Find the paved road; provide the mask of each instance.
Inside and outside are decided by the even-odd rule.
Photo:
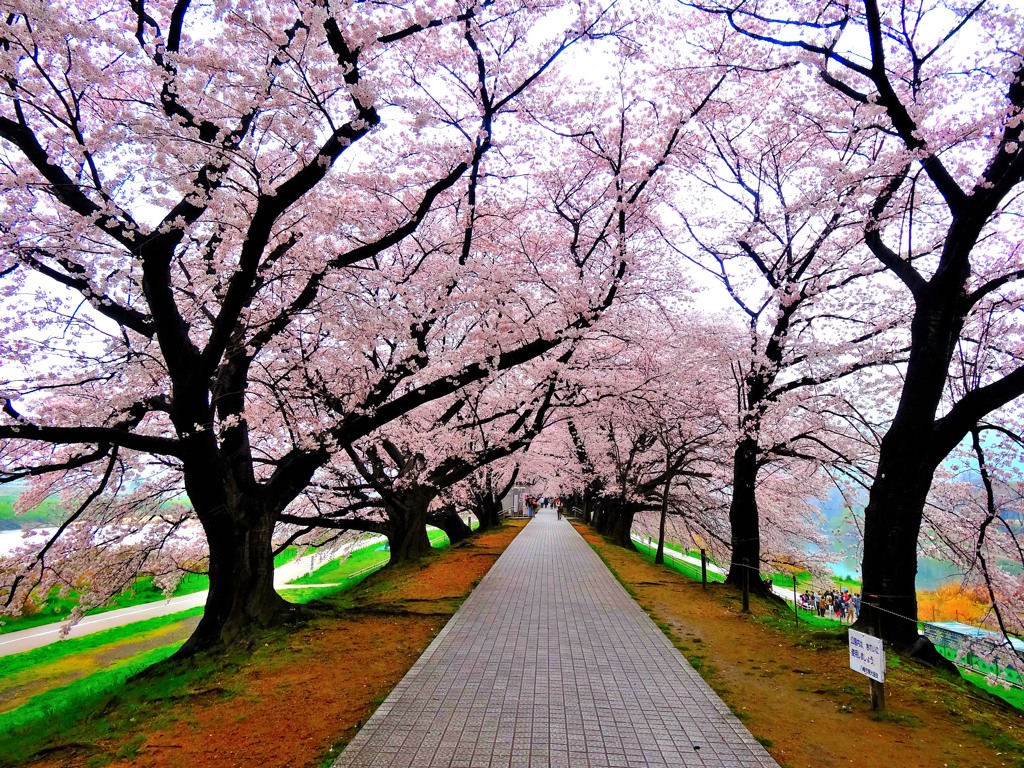
[[[200,592],[88,616],[72,627],[66,635],[61,633],[66,623],[60,622],[8,633],[0,634],[0,657],[19,653],[41,647],[66,638],[74,638],[148,619],[184,611],[205,605],[207,594],[205,590]],[[318,568],[328,560],[339,557],[355,547],[361,548],[387,539],[383,535],[356,542],[324,558],[313,555],[295,559],[274,570],[274,587],[279,589],[335,586],[331,584],[313,585],[291,585],[287,583]]]
[[[570,524],[545,511],[528,524],[461,608],[335,763],[335,768],[393,767],[398,768],[513,768],[535,766],[558,768],[608,768],[700,766],[707,768],[778,768],[775,762],[696,673],[619,584]]]
[[[701,566],[701,560],[665,547],[663,551],[665,557],[684,562],[699,569]],[[641,536],[635,533],[631,533],[632,540],[645,545],[656,549],[657,545],[650,537]],[[725,571],[718,566],[709,562],[706,566],[708,573],[717,573],[718,575],[725,576]]]
[[[205,604],[207,592],[203,591],[167,600],[144,604],[128,608],[114,610],[86,617],[70,629],[67,635],[60,634],[65,623],[48,624],[29,629],[0,634],[0,656],[10,655],[41,647],[66,638],[75,638],[130,623],[183,611]]]

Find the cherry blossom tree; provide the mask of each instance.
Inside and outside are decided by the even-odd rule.
[[[865,368],[893,361],[901,340],[887,335],[889,303],[878,304],[884,293],[877,285],[871,292],[862,287],[879,268],[862,244],[859,222],[863,174],[879,140],[868,134],[822,132],[822,115],[848,107],[826,91],[811,105],[804,96],[791,96],[775,72],[746,75],[736,104],[774,91],[765,108],[753,116],[736,107],[705,122],[706,143],[687,165],[675,209],[679,216],[679,233],[665,234],[673,248],[721,287],[748,331],[747,349],[731,363],[736,387],[738,437],[732,460],[730,584],[744,583],[749,568],[757,575],[762,561],[761,524],[757,495],[758,475],[770,462],[799,477],[807,474],[793,465],[795,460],[841,469],[856,462],[849,441],[844,439],[832,412],[843,404],[831,386]],[[749,581],[764,590],[760,577]],[[853,121],[861,105],[851,106]],[[815,86],[803,83],[802,94]]]
[[[716,88],[719,72],[671,80],[680,107],[660,109],[621,84],[653,82],[644,50],[604,8],[586,3],[344,6],[313,0],[285,7],[227,3],[201,7],[179,2],[19,8],[6,19],[2,40],[4,85],[0,116],[6,211],[3,276],[11,315],[3,353],[10,365],[1,435],[6,478],[34,477],[79,503],[61,535],[118,489],[109,482],[120,463],[164,499],[187,496],[206,540],[211,588],[204,617],[182,655],[231,642],[255,625],[274,623],[288,608],[273,589],[271,552],[280,523],[307,527],[309,512],[331,519],[307,488],[333,490],[338,456],[347,489],[358,471],[366,509],[380,504],[384,478],[420,476],[420,452],[400,435],[404,424],[432,413],[430,405],[534,361],[557,368],[561,357],[641,275],[653,178]],[[613,102],[597,79],[569,105],[554,67],[570,46],[606,38],[609,61],[624,51]],[[11,607],[57,564],[44,548],[3,583]]]
[[[436,503],[444,492],[496,461],[525,449],[543,428],[558,395],[560,371],[571,356],[572,346],[549,365],[540,360],[529,367],[544,374],[539,380],[531,380],[523,366],[492,382],[465,387],[458,395],[424,406],[376,431],[360,442],[344,445],[344,453],[334,457],[324,479],[308,488],[306,493],[317,501],[302,512],[285,512],[278,519],[305,530],[324,529],[373,531],[388,536],[392,564],[419,557],[431,551],[426,529],[428,523],[444,530],[454,544],[470,535],[470,529],[449,506]]]
[[[782,59],[815,72],[822,83],[861,109],[861,119],[833,122],[834,130],[875,132],[888,138],[886,153],[877,159],[877,188],[864,220],[863,238],[875,259],[907,293],[913,305],[904,322],[910,331],[910,350],[900,386],[896,411],[881,443],[879,459],[864,517],[864,591],[881,610],[906,618],[881,622],[885,639],[904,649],[918,642],[915,581],[918,543],[925,503],[937,468],[982,418],[1024,395],[1024,371],[1017,348],[1021,281],[1019,228],[1012,223],[1020,214],[1020,190],[1024,172],[1023,115],[1024,66],[1015,30],[1023,23],[1018,9],[984,2],[958,7],[932,2],[918,4],[865,0],[855,3],[778,3],[771,8],[722,2],[696,4],[725,19],[734,31]],[[980,343],[979,322],[994,311],[1012,332],[1002,336],[997,354],[978,387],[960,395],[948,388],[954,352],[960,346]],[[876,617],[866,610],[861,619],[873,625]]]
[[[472,511],[480,523],[480,530],[487,530],[499,526],[503,509],[503,502],[513,490],[520,478],[521,466],[517,457],[512,457],[492,463],[473,473],[457,489],[465,500],[464,506]]]
[[[341,349],[330,334],[367,316],[338,316],[335,302],[358,272],[402,261],[404,244],[435,216],[463,222],[442,252],[457,269],[472,251],[476,198],[490,149],[506,140],[514,106],[568,48],[605,24],[601,7],[480,3],[433,11],[415,4],[337,6],[316,0],[287,6],[240,3],[201,5],[178,2],[18,4],[5,17],[0,38],[0,133],[4,195],[4,288],[9,307],[3,343],[5,365],[3,441],[4,478],[45,477],[50,489],[82,501],[61,532],[86,515],[96,498],[116,491],[110,482],[121,462],[148,484],[186,494],[205,534],[211,587],[203,620],[182,654],[230,642],[254,625],[274,622],[288,609],[272,586],[272,541],[278,517],[337,451],[414,408],[557,347],[558,334],[490,343],[488,355],[428,374],[416,344],[430,331],[429,320],[411,331],[413,346],[397,349],[375,377],[345,381],[346,395],[323,407],[305,385],[330,371],[341,377],[352,370],[336,363],[362,351],[374,363],[375,348]],[[619,262],[614,259],[589,300],[571,308],[561,328],[586,328],[614,295]],[[44,548],[5,584],[7,606],[17,604],[56,562]],[[368,317],[371,329],[387,318],[378,313]],[[443,289],[453,280],[434,276]]]
[[[712,507],[708,485],[721,487],[721,448],[731,442],[733,434],[723,421],[729,382],[720,375],[727,370],[713,354],[716,335],[689,317],[639,304],[616,309],[615,332],[589,350],[588,374],[581,382],[581,404],[565,419],[564,452],[580,463],[579,490],[595,527],[621,546],[630,547],[634,518],[647,511],[661,514],[661,537],[663,542],[665,516],[691,509]]]

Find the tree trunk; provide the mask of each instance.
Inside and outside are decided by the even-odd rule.
[[[492,496],[478,497],[475,513],[479,521],[479,530],[482,531],[492,529],[501,526],[501,514],[502,508],[500,500],[495,500]]]
[[[434,488],[411,487],[384,507],[388,520],[385,533],[388,539],[391,556],[389,565],[420,558],[432,552],[426,528],[429,505],[438,492]]]
[[[750,591],[768,592],[760,577],[760,545],[759,516],[756,497],[756,479],[758,471],[758,446],[756,440],[748,437],[739,442],[734,454],[733,467],[733,491],[729,513],[731,532],[732,559],[726,582],[735,586],[742,586],[745,579],[749,579]]]
[[[444,531],[448,536],[451,544],[455,544],[466,540],[471,537],[473,532],[471,528],[459,514],[453,509],[447,508],[437,513],[429,515],[427,521],[432,525]]]
[[[606,533],[614,544],[629,549],[635,550],[635,546],[632,541],[631,534],[635,511],[631,505],[623,501],[617,501],[610,506],[610,514],[607,523],[607,529]]]
[[[665,541],[666,521],[669,503],[669,495],[671,479],[671,474],[667,473],[666,477],[661,509],[659,527],[659,536],[657,548],[654,560],[655,564],[664,564],[664,547]]]
[[[919,299],[912,326],[912,344],[899,405],[890,427],[880,445],[879,460],[864,517],[863,600],[877,605],[882,611],[864,610],[855,626],[866,631],[875,631],[876,617],[872,613],[881,614],[881,638],[901,651],[918,644],[916,583],[918,543],[924,508],[936,468],[957,442],[947,437],[944,445],[936,433],[936,414],[945,389],[952,351],[962,323],[946,301],[932,297]]]
[[[924,505],[933,479],[934,468],[924,457],[928,450],[921,437],[905,436],[893,427],[883,441],[878,470],[872,486],[864,518],[863,603],[881,607],[881,637],[902,651],[916,642],[918,637],[916,584],[918,543]],[[875,633],[878,622],[876,612],[870,607],[862,612],[856,625],[858,629]],[[894,448],[903,443],[905,448]]]
[[[205,517],[203,522],[209,549],[209,577],[210,587],[203,616],[193,634],[176,654],[177,658],[189,657],[198,652],[232,645],[245,640],[255,629],[270,626],[297,612],[298,607],[282,599],[274,589],[273,574],[272,536],[274,529],[274,515],[258,509],[225,510]]]

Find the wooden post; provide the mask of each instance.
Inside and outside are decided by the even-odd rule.
[[[886,709],[885,702],[885,690],[884,683],[870,679],[870,689],[871,707],[872,711],[883,711]],[[880,601],[873,604],[875,616],[875,627],[876,637],[882,639]],[[877,596],[873,596],[878,601]]]
[[[743,613],[749,613],[749,568],[748,559],[744,557],[743,562],[744,569],[743,574]]]
[[[871,711],[883,711],[886,709],[885,702],[885,696],[884,683],[869,679],[870,687]]]
[[[706,550],[702,548],[700,551],[701,555],[701,572],[702,588],[706,590],[707,584],[707,557]]]
[[[794,610],[795,620],[795,624],[798,625],[799,623],[799,606],[797,588],[797,578],[795,572],[792,577],[793,581]]]

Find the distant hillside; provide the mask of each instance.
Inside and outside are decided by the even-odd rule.
[[[56,499],[48,499],[35,509],[22,515],[16,515],[12,507],[20,494],[15,490],[7,489],[6,493],[0,494],[0,531],[38,528],[58,525],[66,516],[67,511],[61,507]]]

